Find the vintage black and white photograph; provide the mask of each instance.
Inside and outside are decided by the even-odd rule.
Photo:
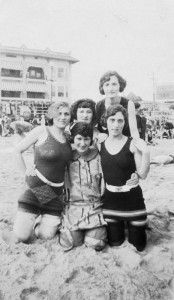
[[[0,300],[162,300],[174,300],[174,19],[174,2],[169,0],[0,0]]]

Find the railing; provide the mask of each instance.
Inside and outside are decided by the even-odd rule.
[[[31,81],[39,83],[37,82],[39,82],[43,83],[44,81],[44,83],[48,81],[44,78],[42,79],[38,78],[40,79],[31,77],[29,78],[28,76],[25,80],[27,81],[25,82],[33,82]]]
[[[3,101],[10,102],[8,101],[13,102],[17,102],[15,101],[24,102],[33,102],[37,103],[38,102],[42,102],[46,104],[50,103],[51,102],[48,98],[42,99],[44,98],[26,98],[20,97],[22,98],[18,97],[2,97],[1,95],[1,99],[2,103]]]
[[[7,78],[7,76],[10,80],[13,79],[11,80],[21,79],[19,80],[23,79],[23,76],[14,76],[13,74],[13,77],[10,73],[10,75],[7,75],[0,73],[0,76],[3,78]]]
[[[43,81],[46,81],[46,77],[42,76],[44,77],[38,78],[34,76],[26,76],[26,79],[29,80]]]
[[[19,80],[24,79],[28,80],[26,81],[31,80],[39,82],[38,81],[44,82],[42,81],[46,81],[46,77],[39,78],[30,76],[29,78],[29,76],[23,77],[23,75],[16,75],[8,74],[4,74],[1,72],[0,71],[0,76],[3,78],[8,78],[14,80],[12,79],[16,80],[14,79],[21,79]]]

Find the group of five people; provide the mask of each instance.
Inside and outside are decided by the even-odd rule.
[[[51,239],[58,233],[61,246],[66,250],[84,244],[98,250],[102,250],[107,243],[112,246],[120,246],[126,238],[125,229],[128,233],[128,241],[140,251],[144,250],[146,243],[146,231],[147,215],[141,188],[139,184],[139,179],[145,179],[149,171],[150,160],[148,148],[145,142],[139,138],[136,121],[135,110],[133,102],[119,95],[124,89],[127,83],[117,72],[109,71],[100,78],[99,91],[106,97],[97,103],[90,99],[81,99],[75,102],[70,108],[68,103],[63,101],[59,103],[52,104],[48,110],[49,127],[39,126],[32,130],[16,147],[14,153],[16,162],[26,178],[27,187],[18,200],[18,210],[12,231],[8,236],[8,240],[15,242],[28,242],[33,234],[42,239]],[[23,152],[33,145],[34,147],[34,166],[28,169],[23,157]]]

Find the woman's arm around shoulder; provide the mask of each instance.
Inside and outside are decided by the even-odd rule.
[[[132,137],[139,138],[139,134],[137,126],[137,122],[136,117],[135,107],[133,101],[129,100],[128,103],[128,117],[130,132]]]
[[[93,133],[93,141],[94,147],[95,145],[97,149],[98,148],[97,146],[100,142],[100,144],[106,140],[108,136],[106,133],[100,133],[98,129],[95,127],[94,126]]]

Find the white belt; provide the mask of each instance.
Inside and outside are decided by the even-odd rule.
[[[45,183],[51,186],[58,187],[60,187],[64,185],[64,182],[58,183],[54,183],[48,180],[36,169],[35,168],[36,175]]]
[[[109,191],[114,192],[126,192],[131,191],[129,190],[138,186],[138,184],[136,185],[131,186],[127,185],[119,186],[108,185],[106,182],[106,187]]]

